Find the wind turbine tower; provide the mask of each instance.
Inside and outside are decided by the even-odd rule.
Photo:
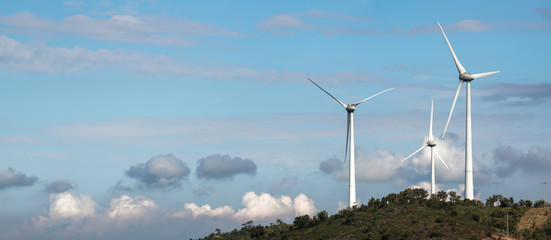
[[[435,172],[434,155],[436,154],[440,160],[441,160],[445,167],[449,170],[449,168],[443,159],[438,152],[434,148],[436,145],[432,132],[433,120],[433,103],[431,100],[431,116],[430,120],[429,129],[428,141],[420,148],[407,157],[402,160],[402,162],[405,161],[422,150],[427,147],[431,147],[431,195],[436,194],[435,179]]]
[[[347,133],[345,153],[344,162],[346,162],[348,151],[350,151],[349,170],[349,192],[348,207],[351,208],[357,205],[356,198],[355,175],[355,165],[354,142],[354,125],[353,114],[359,104],[385,92],[392,90],[393,88],[388,89],[371,96],[356,103],[352,104],[345,104],[341,101],[336,98],[313,81],[307,77],[307,79],[335,100],[342,106],[344,107],[347,112]]]
[[[459,78],[460,82],[458,87],[456,93],[449,116],[447,122],[445,129],[442,135],[442,140],[444,137],[447,129],[463,82],[466,82],[466,126],[465,149],[465,198],[472,200],[474,199],[474,194],[472,162],[472,139],[471,116],[471,93],[470,86],[471,82],[475,79],[494,74],[501,72],[499,71],[490,72],[474,74],[467,73],[466,69],[462,65],[457,58],[449,41],[440,24],[437,22],[443,35],[445,39],[459,73]]]

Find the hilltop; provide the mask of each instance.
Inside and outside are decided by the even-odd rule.
[[[242,224],[242,228],[224,233],[217,231],[202,239],[335,239],[486,239],[548,239],[551,235],[551,210],[544,207],[544,200],[536,201],[534,205],[530,200],[521,200],[515,203],[512,197],[508,198],[498,195],[493,195],[487,199],[485,204],[480,201],[472,200],[463,200],[454,192],[447,193],[442,191],[428,198],[428,193],[423,189],[407,189],[397,194],[392,193],[380,199],[371,198],[367,205],[363,205],[349,209],[344,209],[329,217],[326,211],[322,211],[313,216],[304,215],[296,217],[292,224],[278,220],[268,226],[254,225],[252,221]]]

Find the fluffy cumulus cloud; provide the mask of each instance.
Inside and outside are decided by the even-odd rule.
[[[190,170],[185,163],[170,154],[166,155],[160,155],[152,158],[145,163],[137,164],[126,171],[126,175],[137,180],[148,188],[178,187],[180,186],[179,182],[183,179],[188,177],[190,173]]]
[[[293,199],[289,196],[275,196],[265,193],[257,194],[253,192],[246,193],[242,199],[242,209],[234,210],[231,206],[212,207],[208,204],[200,205],[193,203],[185,203],[181,209],[164,209],[152,199],[142,196],[133,196],[123,195],[111,199],[109,205],[105,207],[98,204],[88,195],[78,195],[72,190],[60,193],[53,193],[49,195],[49,206],[43,215],[26,220],[19,228],[11,229],[2,235],[10,239],[158,239],[185,239],[208,235],[213,229],[218,228],[229,230],[239,227],[241,223],[252,220],[257,223],[265,224],[280,219],[289,223],[297,216],[307,214],[312,215],[318,212],[314,205],[314,201],[301,193]]]
[[[227,218],[239,221],[246,221],[250,220],[257,221],[264,221],[262,220],[272,221],[278,219],[289,221],[295,217],[306,214],[311,215],[315,214],[317,210],[314,205],[314,201],[302,193],[293,199],[289,196],[284,195],[279,197],[273,196],[267,193],[262,193],[259,195],[253,192],[247,192],[242,199],[243,208],[236,211],[229,206],[218,207],[213,209],[210,205],[197,206],[195,203],[188,203],[184,205],[185,211],[176,212],[171,216],[180,218],[190,216],[195,218],[208,217],[214,217]]]
[[[92,200],[90,196],[84,195],[77,196],[72,190],[67,192],[50,194],[50,205],[47,213],[43,216],[36,217],[30,220],[24,234],[30,237],[34,235],[38,235],[37,239],[93,239],[102,238],[108,236],[119,238],[126,236],[119,233],[125,232],[135,224],[150,223],[150,219],[155,216],[158,209],[157,205],[153,200],[139,196],[133,198],[123,194],[120,198],[111,199],[110,207],[105,210],[98,206],[96,202]],[[133,234],[125,234],[129,237]]]
[[[397,177],[397,174],[401,165],[401,156],[385,150],[376,149],[376,154],[372,154],[366,155],[361,148],[357,147],[355,150],[356,176],[356,180],[363,181],[377,181],[375,182],[391,180],[393,177]],[[336,178],[343,180],[348,179],[348,168],[335,173]]]
[[[47,214],[44,216],[40,216],[31,220],[31,225],[34,230],[53,231],[61,227],[66,231],[72,231],[86,218],[95,217],[97,205],[88,195],[77,196],[71,191],[66,192],[54,194],[50,194],[50,205]]]
[[[73,181],[67,180],[57,180],[59,181],[55,181],[46,185],[45,191],[48,193],[62,193],[71,190],[72,190],[76,187],[73,185],[75,185]]]
[[[378,182],[391,180],[398,184],[409,183],[416,183],[424,181],[430,181],[430,148],[426,148],[421,151],[404,162],[401,160],[406,156],[410,154],[410,152],[402,154],[393,153],[386,150],[376,149],[374,153],[368,154],[364,154],[361,148],[356,148],[356,180],[363,181]],[[434,148],[440,155],[446,163],[450,170],[435,156],[435,165],[436,179],[437,183],[461,182],[464,181],[464,148],[457,145],[456,139],[453,134],[449,134],[444,141],[438,138],[434,140],[438,145]],[[480,182],[489,182],[492,174],[488,167],[474,159],[473,166],[473,170],[475,173],[475,181]],[[339,180],[348,180],[348,168],[331,174]],[[428,140],[426,136],[420,145]],[[413,146],[411,153],[416,150]]]
[[[9,168],[5,171],[0,172],[0,190],[12,187],[25,186],[30,186],[34,184],[38,179],[37,177],[33,176],[28,176],[21,172],[17,171],[13,168]]]
[[[543,146],[534,146],[529,148],[526,152],[521,149],[515,148],[516,147],[502,145],[494,150],[494,159],[496,166],[496,172],[498,177],[507,177],[512,175],[518,171],[530,174],[543,174],[551,171],[551,149]]]
[[[152,200],[145,197],[139,196],[132,198],[126,195],[122,195],[119,199],[112,199],[110,203],[110,209],[108,213],[107,213],[110,218],[115,219],[119,221],[128,221],[128,220],[141,218],[149,216],[151,212],[153,212],[158,209],[157,204]]]
[[[343,166],[343,161],[339,160],[335,157],[334,157],[327,160],[321,162],[319,168],[323,173],[327,174],[331,174],[334,172],[341,171]]]
[[[436,182],[463,182],[465,174],[465,157],[464,146],[457,146],[457,135],[448,134],[444,140],[437,138],[434,139],[437,145],[433,148],[444,160],[448,168],[443,164],[435,154],[435,166]],[[408,177],[408,182],[430,181],[430,148],[426,148],[405,162],[402,170],[404,175]],[[492,174],[488,167],[475,159],[474,157],[473,162],[473,170],[476,182],[489,182]],[[429,139],[425,137],[422,142],[424,143]]]
[[[255,175],[257,169],[256,165],[253,161],[246,159],[242,159],[238,157],[232,158],[227,155],[212,155],[205,158],[198,160],[198,165],[196,169],[196,173],[198,178],[209,179],[232,179],[236,175],[240,174]]]
[[[49,215],[47,215],[53,219],[72,218],[82,218],[87,216],[91,216],[95,215],[96,209],[96,203],[89,197],[91,196],[81,195],[80,197],[76,196],[71,192],[64,192],[57,194],[52,194],[50,197],[50,202]]]

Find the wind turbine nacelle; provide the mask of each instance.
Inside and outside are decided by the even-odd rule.
[[[350,104],[346,106],[346,110],[349,112],[351,112],[355,111],[355,106]]]
[[[459,78],[460,80],[465,81],[471,81],[475,79],[471,74],[467,73],[464,73],[460,75]]]
[[[436,142],[435,141],[429,140],[426,144],[428,145],[426,146],[432,147],[436,146]]]

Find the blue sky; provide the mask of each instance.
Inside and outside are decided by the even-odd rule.
[[[456,68],[436,23],[440,21],[461,63],[472,73],[502,71],[498,74],[472,81],[474,176],[475,196],[483,201],[494,193],[532,201],[543,198],[544,184],[551,169],[550,111],[551,83],[547,71],[551,49],[551,1],[464,1],[460,4],[437,1],[273,1],[145,1],[19,1],[3,4],[0,14],[0,230],[10,239],[59,239],[88,238],[147,239],[153,236],[174,239],[205,236],[218,228],[228,232],[249,220],[265,224],[281,219],[290,223],[295,216],[325,210],[334,214],[347,200],[347,166],[343,164],[346,130],[346,112],[335,101],[306,80],[308,76],[345,103],[356,102],[385,89],[396,88],[359,105],[355,114],[357,193],[360,203],[411,187],[430,187],[429,152],[422,152],[406,163],[399,161],[426,142],[431,100],[435,101],[434,135],[441,136],[458,84]],[[438,140],[438,148],[451,170],[437,164],[436,181],[440,190],[453,190],[463,193],[464,167],[465,91],[463,87],[445,140]]]

